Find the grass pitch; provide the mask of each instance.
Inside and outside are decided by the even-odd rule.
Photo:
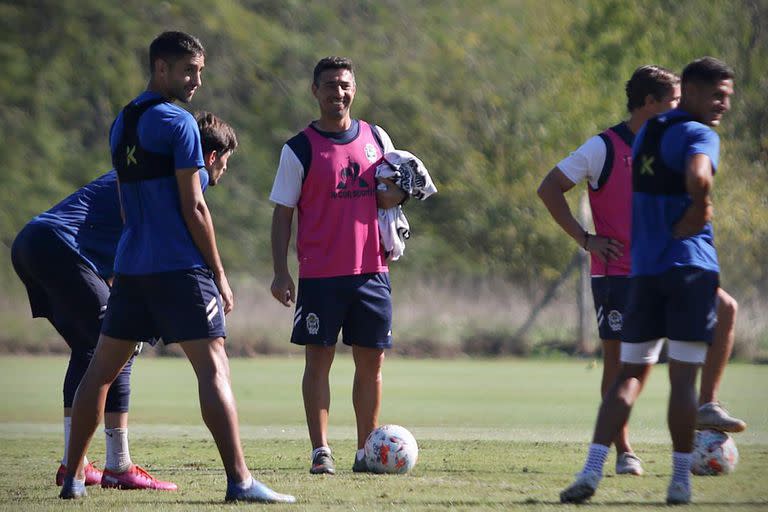
[[[561,508],[557,496],[582,464],[597,408],[601,366],[587,361],[454,360],[445,361],[389,359],[385,365],[385,393],[381,422],[403,424],[413,432],[420,444],[420,460],[413,472],[404,476],[357,475],[350,471],[355,446],[351,397],[352,361],[340,354],[332,372],[331,438],[339,474],[331,477],[308,475],[309,452],[299,386],[303,365],[302,358],[270,358],[232,361],[233,382],[239,407],[246,457],[255,476],[280,491],[297,495],[299,504],[275,508],[295,510],[539,510]],[[90,499],[73,504],[59,501],[52,481],[61,453],[60,389],[66,364],[65,358],[0,357],[0,510],[228,510],[255,505],[224,505],[225,477],[214,445],[200,419],[194,375],[186,360],[139,358],[134,370],[130,433],[132,458],[162,478],[178,482],[181,491],[171,493],[90,489]],[[763,403],[768,386],[768,366],[730,365],[720,394],[733,413],[747,419],[750,429],[735,437],[742,457],[735,475],[694,478],[694,502],[703,510],[766,510],[768,499],[764,476],[768,467],[768,410]],[[609,459],[606,476],[591,506],[621,510],[661,508],[671,470],[669,441],[665,426],[667,382],[665,365],[656,368],[630,419],[635,451],[643,458],[647,474],[642,477],[613,477],[613,455]],[[103,433],[97,432],[89,456],[93,460],[104,461]]]

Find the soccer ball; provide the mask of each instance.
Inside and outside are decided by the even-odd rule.
[[[373,430],[366,439],[364,449],[366,464],[373,473],[390,473],[403,474],[408,472],[415,466],[418,456],[418,446],[414,437],[406,428],[396,425],[384,425]]]
[[[694,442],[693,459],[691,472],[696,475],[709,475],[713,476],[732,473],[735,469],[738,462],[739,454],[733,438],[726,433],[714,430],[702,430],[696,432],[696,437]]]

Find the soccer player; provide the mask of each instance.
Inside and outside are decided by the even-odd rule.
[[[677,105],[680,96],[679,77],[671,71],[651,64],[637,68],[625,87],[630,118],[594,136],[549,172],[540,185],[538,193],[555,220],[578,244],[591,253],[592,288],[603,355],[602,396],[614,381],[620,368],[620,340],[631,266],[629,243],[631,220],[631,148],[635,134],[650,117],[671,109]],[[737,302],[723,290],[718,289],[718,321],[702,375],[697,428],[709,428],[738,433],[746,428],[746,423],[729,415],[717,400],[717,391],[734,342]],[[589,197],[596,230],[596,235],[589,234],[573,216],[564,195],[584,179],[589,181]],[[632,452],[628,437],[628,428],[625,424],[615,442],[617,452],[616,473],[639,475],[643,473],[640,459]]]
[[[631,152],[635,134],[649,118],[676,107],[680,99],[679,77],[672,72],[659,66],[645,65],[636,69],[625,87],[629,118],[591,138],[549,172],[538,189],[538,194],[558,224],[585,250],[591,253],[592,290],[597,316],[599,335],[602,341],[603,365],[601,397],[618,375],[620,365],[620,339],[631,265],[629,248],[631,225]],[[589,181],[588,193],[596,230],[596,235],[589,234],[574,217],[565,198],[565,193],[585,179]],[[629,441],[628,428],[625,423],[614,441],[617,453],[616,474],[643,475],[641,460],[634,454]]]
[[[231,387],[228,361],[224,346],[225,331],[224,316],[232,310],[234,301],[218,252],[211,217],[201,191],[199,171],[204,165],[199,132],[192,116],[173,101],[189,102],[200,85],[206,54],[197,38],[181,32],[165,32],[154,40],[149,48],[150,79],[147,89],[123,109],[113,124],[110,135],[110,143],[125,224],[115,258],[115,278],[96,351],[75,395],[67,470],[60,498],[71,499],[85,497],[83,457],[103,413],[106,394],[111,384],[131,355],[136,340],[162,337],[165,343],[178,342],[192,364],[197,377],[202,416],[217,445],[227,476],[226,501],[295,502],[295,497],[276,493],[253,478],[246,465],[240,440],[236,406]],[[222,171],[226,168],[229,152],[216,155]]]
[[[395,150],[384,129],[351,117],[350,110],[356,91],[353,63],[347,58],[327,57],[318,62],[313,73],[312,92],[319,105],[320,117],[284,144],[270,198],[275,204],[272,225],[272,246],[274,274],[271,290],[274,297],[285,306],[297,302],[291,343],[305,346],[305,367],[302,384],[305,411],[312,449],[310,474],[335,474],[335,467],[327,436],[330,399],[329,374],[340,329],[345,344],[351,345],[355,367],[353,397],[357,428],[357,452],[352,470],[356,472],[368,472],[362,453],[366,437],[377,426],[382,394],[382,367],[385,349],[391,348],[391,288],[385,255],[379,241],[377,207],[390,208],[402,202],[406,195],[395,185],[387,180],[385,190],[376,190],[375,165],[386,152]],[[298,210],[297,249],[299,264],[298,298],[288,267],[287,258],[294,209]]]
[[[602,477],[603,466],[611,443],[627,420],[650,366],[657,362],[664,340],[668,339],[669,374],[671,387],[668,411],[668,423],[673,445],[673,474],[667,493],[667,504],[685,504],[691,501],[690,470],[697,410],[695,382],[699,366],[704,363],[717,319],[716,308],[719,268],[713,240],[711,190],[719,159],[719,138],[712,128],[719,125],[723,114],[730,109],[734,72],[724,63],[709,56],[688,64],[682,73],[682,96],[679,108],[650,119],[639,132],[633,147],[632,274],[621,343],[621,369],[618,377],[603,398],[585,465],[573,484],[560,493],[561,502],[582,503],[593,495]]]
[[[63,385],[64,407],[64,454],[56,476],[56,484],[61,487],[68,462],[67,449],[71,425],[71,410],[75,392],[93,356],[107,303],[117,245],[123,227],[118,196],[116,171],[112,170],[82,188],[30,221],[17,236],[12,247],[12,263],[27,290],[33,317],[46,317],[62,336],[72,351]],[[85,464],[86,484],[125,489],[175,490],[176,484],[159,481],[139,466],[132,463],[128,442],[128,416],[132,355],[108,390],[105,406],[106,459],[104,473],[86,459]],[[212,114],[202,113],[198,118],[206,170],[200,170],[201,189],[215,184],[226,169],[219,155],[230,154],[236,148],[237,140],[231,127]]]

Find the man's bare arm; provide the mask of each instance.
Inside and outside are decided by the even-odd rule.
[[[204,199],[197,168],[176,169],[176,175],[179,191],[182,216],[195,244],[200,251],[206,263],[212,271],[224,304],[224,311],[226,315],[233,309],[234,303],[233,295],[224,271],[217,247],[212,219]]]
[[[694,154],[687,163],[685,173],[686,189],[693,202],[685,211],[680,219],[673,228],[673,235],[678,238],[685,238],[701,232],[707,222],[711,221],[713,214],[713,208],[710,194],[713,182],[713,172],[710,158],[704,154]]]

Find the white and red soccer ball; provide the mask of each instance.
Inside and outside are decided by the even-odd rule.
[[[696,432],[694,443],[693,458],[691,472],[696,475],[703,475],[713,476],[732,473],[735,469],[739,458],[738,450],[732,437],[726,433],[714,430],[702,430]]]
[[[366,465],[373,473],[388,473],[403,474],[409,472],[416,464],[418,457],[418,445],[412,434],[402,426],[394,425],[383,425],[373,430],[366,439],[364,448]]]

